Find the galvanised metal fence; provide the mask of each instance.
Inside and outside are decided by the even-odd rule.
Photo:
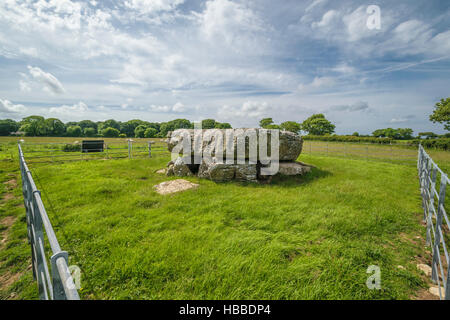
[[[426,236],[427,244],[432,246],[432,280],[438,285],[439,293],[441,299],[450,300],[450,280],[449,276],[450,268],[448,250],[446,244],[446,238],[448,241],[448,232],[450,229],[450,225],[446,210],[446,188],[450,181],[446,174],[441,170],[427,153],[420,144],[418,155],[418,168],[422,200],[422,206],[424,210],[424,221],[426,221]]]
[[[32,164],[37,163],[60,162],[64,162],[85,160],[114,159],[151,157],[164,156],[170,155],[167,149],[167,145],[162,140],[150,141],[146,141],[139,139],[130,139],[121,141],[105,141],[102,149],[97,152],[82,152],[82,145],[80,141],[75,141],[71,143],[55,142],[37,142],[20,141],[23,152],[26,156],[28,163]],[[82,143],[86,144],[90,141],[85,139]]]
[[[402,144],[382,144],[342,142],[310,140],[304,140],[303,143],[302,154],[339,157],[366,160],[371,160],[395,163],[416,165],[417,157],[417,147],[409,146]]]
[[[28,240],[31,246],[33,278],[37,280],[40,300],[79,300],[79,296],[68,266],[68,252],[62,251],[51,224],[42,201],[40,192],[36,186],[31,173],[25,161],[20,143],[18,146],[20,167],[22,180],[22,186],[26,215],[28,235]],[[50,263],[50,268],[49,268],[44,239],[45,235],[50,246],[52,254],[49,259]]]

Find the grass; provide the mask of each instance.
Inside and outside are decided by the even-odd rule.
[[[388,145],[338,142],[315,141],[305,140],[303,146],[303,154],[330,156],[375,161],[379,161],[414,166],[417,164],[418,151],[416,147],[407,146],[403,144]],[[426,151],[441,168],[446,172],[450,172],[450,152],[442,150],[426,148]]]
[[[33,280],[31,269],[31,256],[30,247],[27,241],[26,218],[23,206],[22,192],[20,187],[16,187],[16,183],[20,183],[20,174],[17,162],[9,160],[1,160],[0,165],[0,241],[5,240],[5,243],[0,243],[0,300],[7,299],[35,299],[38,297],[37,286]],[[8,279],[13,279],[16,281],[8,281]]]
[[[167,163],[165,158],[80,162],[41,166],[32,169],[43,192],[45,202],[62,247],[70,252],[71,262],[82,269],[82,297],[102,299],[406,299],[424,284],[415,266],[414,255],[423,254],[423,245],[409,240],[424,233],[419,223],[421,211],[415,168],[385,163],[312,156],[301,156],[300,160],[314,164],[318,169],[301,179],[280,179],[269,185],[260,185],[233,183],[219,184],[195,178],[188,179],[200,184],[200,189],[167,196],[159,196],[152,186],[169,178],[153,172]],[[365,285],[368,265],[379,265],[382,273],[382,290],[369,290]],[[406,266],[404,271],[398,265]]]
[[[40,164],[30,165],[62,248],[69,252],[70,264],[78,265],[82,272],[80,296],[84,299],[409,299],[428,284],[416,269],[417,257],[430,257],[423,241],[425,230],[421,225],[422,209],[415,166],[376,161],[302,154],[300,160],[317,166],[312,173],[300,178],[276,179],[270,186],[240,183],[217,183],[192,177],[186,179],[200,184],[199,189],[166,196],[158,195],[153,188],[155,184],[172,179],[154,172],[167,164],[168,157]],[[38,289],[31,276],[24,212],[20,205],[20,187],[14,191],[15,198],[6,202],[0,217],[12,214],[17,218],[10,235],[13,244],[0,251],[0,277],[6,272],[24,272],[19,281],[0,294],[0,299],[16,292],[18,298],[36,299]],[[368,265],[378,265],[381,270],[381,290],[369,290],[366,286]],[[1,160],[3,180],[10,173],[18,174],[17,162]]]

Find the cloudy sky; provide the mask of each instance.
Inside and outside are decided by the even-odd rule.
[[[450,96],[450,0],[348,1],[318,0],[293,1],[251,0],[211,0],[207,1],[175,0],[76,1],[66,0],[0,0],[0,118],[20,119],[30,114],[57,117],[64,121],[89,119],[98,121],[112,118],[123,121],[138,118],[150,121],[165,121],[177,118],[186,118],[192,121],[208,118],[229,122],[235,127],[256,126],[260,118],[271,117],[278,123],[287,120],[302,121],[313,113],[322,112],[335,124],[337,133],[369,133],[378,128],[391,127],[412,127],[416,132],[425,131],[443,132],[442,127],[427,120],[438,99]],[[367,22],[374,12],[366,9],[371,5],[377,5],[381,11],[381,28],[368,27]]]

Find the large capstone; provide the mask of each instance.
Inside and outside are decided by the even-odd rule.
[[[249,128],[245,129],[206,129],[202,130],[186,129],[179,129],[168,133],[167,138],[168,148],[171,153],[177,145],[180,149],[178,150],[180,154],[184,151],[180,148],[183,144],[183,140],[189,136],[189,142],[185,143],[190,145],[191,154],[194,155],[194,142],[199,140],[202,146],[202,150],[209,151],[212,156],[216,156],[216,150],[217,146],[222,145],[223,154],[234,154],[234,159],[238,159],[238,141],[247,141],[245,144],[245,159],[251,158],[249,150],[252,144],[255,144],[257,155],[259,156],[260,131],[267,131],[267,148],[269,155],[271,152],[271,130],[255,128]],[[281,131],[277,130],[279,133],[279,161],[295,161],[301,153],[303,141],[300,135],[287,131]],[[226,137],[227,131],[233,133],[233,141],[228,145]],[[195,139],[194,134],[201,133],[202,137]],[[254,143],[252,139],[253,135],[255,138]],[[229,150],[231,147],[233,151]]]

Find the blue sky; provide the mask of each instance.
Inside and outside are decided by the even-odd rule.
[[[442,125],[430,123],[428,117],[438,99],[450,96],[450,0],[406,1],[335,1],[331,0],[283,1],[260,0],[256,1],[220,0],[199,1],[179,0],[74,1],[68,0],[1,0],[0,6],[0,118],[18,119],[33,114],[59,118],[64,121],[89,119],[98,121],[112,118],[123,121],[136,118],[159,122],[184,117],[192,121],[211,118],[230,123],[235,127],[253,127],[264,117],[271,117],[278,123],[289,120],[301,121],[314,113],[323,112],[336,126],[337,133],[369,133],[378,128],[393,127],[411,127],[417,132],[425,131],[444,132]],[[370,14],[366,10],[371,4],[380,7],[380,29],[366,27]]]

